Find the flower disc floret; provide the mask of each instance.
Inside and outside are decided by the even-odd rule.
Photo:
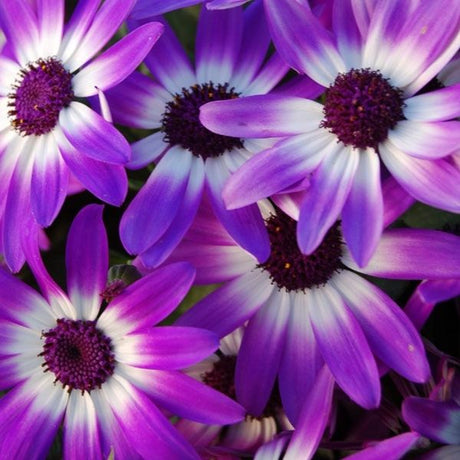
[[[305,255],[300,252],[296,237],[296,221],[287,215],[281,213],[269,217],[266,222],[271,246],[271,254],[267,261],[258,266],[269,272],[271,278],[280,288],[284,288],[289,291],[301,291],[323,285],[342,267],[341,260],[343,244],[338,222],[330,228],[319,247],[311,255]]]
[[[45,59],[39,59],[33,63],[29,63],[26,68],[21,69],[16,82],[13,86],[12,91],[8,96],[8,105],[10,109],[8,113],[12,127],[24,135],[41,135],[49,132],[57,125],[60,111],[69,105],[74,96],[72,88],[72,77],[59,60],[53,57]]]
[[[339,140],[346,145],[350,145],[356,148],[364,149],[371,147],[378,151],[378,144],[385,140],[390,129],[394,128],[399,121],[404,119],[402,91],[398,88],[393,87],[378,71],[367,69],[352,69],[347,73],[339,74],[332,85],[325,91],[324,116],[321,126],[328,129],[337,136]]]
[[[202,104],[212,101],[225,100],[238,98],[238,94],[227,83],[215,85],[210,82],[205,84],[196,84],[187,89],[183,88],[181,93],[175,95],[172,101],[168,102],[162,118],[162,128],[165,134],[164,140],[171,145],[179,145],[204,159],[221,155],[226,151],[230,151],[234,148],[242,148],[244,143],[238,138],[213,133],[202,125],[199,119],[199,110]]]
[[[69,392],[75,389],[88,392],[101,386],[114,372],[115,360],[111,344],[111,339],[103,334],[96,326],[95,321],[72,320],[66,319],[58,319],[56,327],[42,334],[45,341],[42,353],[38,356],[43,356],[45,372],[50,371],[56,375],[56,382],[60,381],[64,387],[68,387]]]

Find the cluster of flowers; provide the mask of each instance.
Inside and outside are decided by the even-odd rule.
[[[442,213],[452,225],[460,221],[460,5],[457,0],[208,0],[10,0],[0,2],[0,247],[0,459],[46,458],[51,448],[68,459],[210,459],[303,460],[330,454],[357,459],[398,459],[410,452],[436,459],[460,457],[460,358],[441,351],[419,334],[437,304],[460,294],[460,239],[455,228],[416,228],[403,219],[416,208]],[[80,206],[66,235],[66,291],[48,272],[43,260],[57,248],[47,228],[57,224],[64,204],[84,192],[91,202]],[[192,62],[168,20],[176,17],[179,31],[193,14],[199,15]],[[122,241],[124,265],[109,268],[109,230]],[[210,294],[177,309],[193,285],[212,285]],[[116,224],[105,230],[99,200],[118,212]],[[396,281],[403,280],[404,294],[393,291]],[[173,16],[187,6],[190,16]],[[33,273],[38,293],[26,276]]]

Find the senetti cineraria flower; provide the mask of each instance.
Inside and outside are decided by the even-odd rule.
[[[102,296],[106,282],[108,259],[108,246],[102,219],[102,205],[90,205],[82,210],[74,220],[69,233],[66,256],[68,297],[46,272],[35,244],[29,239],[27,250],[31,267],[43,292],[44,297],[5,271],[0,271],[0,332],[0,390],[9,390],[0,400],[0,458],[44,458],[61,423],[64,432],[63,450],[64,458],[79,459],[85,458],[106,459],[112,449],[116,458],[152,458],[152,451],[158,459],[199,459],[197,453],[167,420],[157,405],[173,413],[205,423],[233,423],[242,419],[245,412],[234,401],[179,371],[209,356],[218,346],[218,339],[211,332],[195,328],[169,326],[153,327],[170,313],[182,299],[193,281],[194,271],[190,265],[182,263],[166,266],[126,287],[101,311]]]
[[[330,390],[329,371],[339,386],[356,402],[366,409],[378,406],[380,398],[380,382],[375,357],[400,374],[413,381],[422,382],[428,377],[429,371],[421,339],[410,321],[390,297],[355,271],[378,277],[401,279],[448,278],[459,271],[460,253],[459,237],[441,232],[426,230],[396,229],[385,231],[369,264],[361,269],[354,263],[338,223],[332,226],[317,249],[308,257],[299,251],[296,241],[296,222],[285,214],[272,210],[266,221],[271,243],[271,254],[266,262],[260,263],[235,243],[208,211],[202,210],[185,238],[173,253],[172,260],[188,260],[197,267],[197,283],[225,282],[222,286],[200,301],[178,319],[177,324],[203,327],[214,331],[221,337],[248,321],[236,365],[236,399],[252,414],[259,415],[265,406],[277,375],[283,406],[291,423],[298,429],[302,401],[318,386]],[[316,395],[321,402],[326,397]]]
[[[260,2],[255,2],[243,11],[241,7],[218,11],[201,10],[196,39],[196,62],[194,70],[171,28],[167,27],[159,41],[146,58],[145,62],[156,81],[140,74],[135,74],[107,94],[115,121],[129,126],[160,129],[153,134],[133,144],[133,159],[129,166],[138,168],[155,161],[156,165],[148,180],[127,208],[120,223],[121,241],[129,253],[140,254],[146,265],[155,266],[162,262],[178,243],[190,225],[201,202],[203,191],[207,191],[215,213],[235,239],[261,261],[269,255],[269,241],[257,205],[253,204],[234,211],[227,211],[221,197],[224,182],[254,151],[258,151],[272,143],[213,134],[202,126],[198,118],[200,105],[212,100],[241,99],[251,94],[261,94],[270,91],[286,73],[287,67],[275,53],[264,63],[270,40]],[[316,83],[311,89],[316,91]]]
[[[460,44],[460,3],[452,0],[430,2],[377,0],[373,2],[338,0],[333,3],[332,31],[324,27],[311,11],[307,1],[265,0],[265,8],[274,42],[278,51],[294,69],[309,76],[325,88],[323,103],[297,97],[258,96],[232,101],[211,102],[202,107],[200,119],[206,127],[217,133],[245,137],[287,136],[273,147],[251,158],[225,185],[223,197],[229,209],[237,208],[278,192],[310,176],[310,189],[302,204],[297,232],[299,245],[303,253],[312,254],[337,219],[341,219],[344,237],[357,263],[365,267],[377,245],[383,228],[381,178],[382,166],[416,199],[433,206],[455,212],[460,212],[460,171],[449,156],[458,149],[460,138],[460,121],[453,120],[460,115],[460,85],[454,85],[417,95],[438,74],[454,55]]]
[[[7,40],[0,58],[0,162],[2,173],[0,195],[6,195],[5,220],[2,233],[6,260],[12,270],[18,270],[24,261],[20,241],[30,211],[39,226],[45,227],[51,224],[59,211],[68,191],[70,173],[74,175],[85,188],[104,201],[119,206],[127,192],[127,177],[123,166],[130,158],[130,146],[121,134],[107,121],[79,100],[97,94],[103,99],[103,91],[120,82],[137,67],[161,33],[163,26],[159,23],[150,23],[134,31],[104,52],[95,57],[113,36],[132,8],[134,0],[114,0],[101,3],[96,0],[78,2],[69,23],[64,24],[65,0],[29,2],[13,0],[0,3],[0,24]]]

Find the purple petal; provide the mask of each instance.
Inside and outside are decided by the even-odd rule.
[[[117,349],[117,361],[136,367],[158,369],[182,369],[196,363],[210,355],[219,347],[218,337],[213,333],[203,329],[189,327],[167,326],[147,329],[124,337]]]
[[[174,219],[165,233],[154,245],[141,254],[142,262],[149,267],[155,267],[162,263],[171,253],[180,242],[186,233],[192,223],[201,201],[204,184],[204,166],[201,158],[197,157],[193,157],[188,183],[182,200],[180,206]]]
[[[184,297],[193,282],[194,276],[194,269],[187,263],[176,263],[161,267],[130,285],[110,303],[101,315],[98,321],[101,328],[113,331],[114,336],[135,331],[144,327],[150,327],[163,319],[174,310]]]
[[[263,262],[270,256],[270,243],[264,221],[256,204],[248,206],[235,210],[227,210],[222,199],[222,191],[225,181],[230,175],[224,158],[208,158],[205,164],[206,172],[206,181],[207,189],[213,210],[215,214],[231,236],[240,244],[240,246],[255,256],[259,262]]]
[[[383,208],[383,227],[385,228],[395,221],[400,216],[415,202],[415,199],[403,189],[395,179],[391,176],[390,176],[384,180],[382,184]]]
[[[131,74],[142,61],[158,39],[163,30],[163,25],[158,22],[143,25],[136,29],[95,59],[75,76],[72,81],[73,89],[77,97],[88,97],[96,94],[98,89],[103,91],[108,89],[125,79],[130,74]]]
[[[286,341],[280,366],[279,377],[279,386],[284,409],[290,421],[296,426],[299,422],[301,406],[299,402],[303,401],[314,389],[314,383],[320,369],[324,363],[313,333],[308,312],[311,302],[309,291],[304,294],[294,295],[294,300],[291,304],[291,313],[289,317],[288,329],[286,335]]]
[[[241,8],[235,8],[223,11],[212,11],[202,8],[198,24],[196,40],[196,73],[198,81],[203,82],[213,81],[216,82],[226,82],[230,80],[235,66],[237,62],[238,53],[241,45],[243,20]]]
[[[345,65],[337,49],[332,35],[313,14],[307,2],[296,2],[273,0],[265,0],[265,9],[268,19],[273,40],[278,51],[291,67],[300,72],[305,73],[321,84],[326,87],[335,80],[337,74],[346,71]]]
[[[373,149],[368,149],[360,152],[358,166],[347,198],[342,211],[342,229],[345,240],[352,255],[360,266],[365,266],[372,255],[380,238],[383,228],[383,201],[380,180],[380,159]]]
[[[139,169],[144,167],[157,160],[160,156],[170,145],[164,141],[164,132],[159,131],[140,140],[132,144],[132,156],[131,160],[127,165],[128,168],[133,169]]]
[[[77,311],[77,317],[89,320],[95,320],[101,304],[101,295],[106,285],[108,266],[108,247],[107,236],[102,219],[103,206],[93,204],[85,207],[75,218],[70,228],[67,242],[66,255],[67,279],[67,290],[73,305]]]
[[[54,56],[58,54],[59,48],[61,41],[64,21],[65,5],[64,0],[42,0],[38,2],[38,21],[40,40],[40,51],[47,56]]]
[[[389,141],[398,149],[407,154],[422,159],[434,159],[444,157],[458,149],[460,142],[460,122],[456,121],[432,122],[423,122],[417,121],[403,120],[397,123],[395,128],[389,131],[388,136]]]
[[[451,164],[446,159],[430,160],[420,159],[407,155],[389,142],[385,142],[379,146],[379,151],[383,162],[390,172],[400,184],[404,188],[415,198],[425,203],[435,207],[456,212],[460,212],[460,170]]]
[[[178,9],[187,7],[201,2],[201,0],[137,0],[136,4],[131,14],[134,19],[138,19],[147,18],[158,15],[166,13],[170,11]]]
[[[228,179],[222,194],[228,209],[232,209],[250,204],[279,192],[305,179],[308,175],[324,158],[324,149],[331,145],[330,135],[324,135],[323,131],[318,130],[311,133],[295,136],[279,142],[273,147],[256,154],[252,157]]]
[[[50,225],[54,220],[62,206],[67,193],[68,182],[69,178],[69,171],[60,153],[55,139],[52,135],[38,136],[35,147],[35,152],[31,183],[31,204],[32,212],[36,220],[41,226],[46,227]]]
[[[84,458],[89,459],[101,458],[103,456],[95,407],[89,392],[82,395],[78,392],[74,391],[70,393],[64,423],[64,435],[63,448],[65,459],[76,460]]]
[[[420,383],[427,381],[430,372],[423,344],[417,331],[407,317],[396,303],[381,290],[356,274],[345,270],[333,277],[330,281],[340,293],[362,328],[372,351],[386,364],[391,368],[408,379]]]
[[[210,330],[217,333],[219,337],[225,336],[241,325],[253,315],[266,301],[272,292],[273,288],[265,273],[258,270],[254,270],[235,279],[228,282],[197,303],[177,320],[176,324],[180,325],[200,327]]]
[[[363,407],[368,409],[377,407],[380,400],[380,382],[377,367],[367,341],[359,324],[336,290],[326,285],[312,292],[314,295],[313,304],[309,310],[313,331],[324,359],[340,387],[357,403]]]
[[[90,158],[100,161],[116,164],[123,164],[130,160],[131,150],[129,144],[119,131],[94,111],[81,103],[74,102],[66,109],[61,110],[59,118],[60,124],[65,135],[74,148]]]
[[[65,63],[70,72],[73,72],[83,65],[99,52],[102,48],[112,37],[125,19],[136,0],[115,0],[103,3],[94,16],[94,5],[89,6],[85,11],[80,9],[79,14],[83,14],[84,20],[83,24],[85,31],[82,26],[74,28],[70,40],[74,42],[74,46],[75,52],[67,59]],[[76,40],[79,44],[75,44]]]
[[[421,283],[417,288],[425,301],[430,302],[441,302],[451,298],[453,298],[460,294],[460,278],[454,278],[456,279],[434,280],[427,280]]]
[[[312,175],[310,186],[301,207],[297,230],[297,239],[301,251],[306,254],[312,253],[319,245],[329,229],[339,217],[353,182],[356,170],[358,166],[360,151],[353,149],[346,149],[340,144],[330,144],[327,153],[319,167]]]
[[[420,435],[416,433],[410,432],[408,433],[404,433],[384,440],[379,442],[375,445],[371,446],[347,457],[352,460],[383,460],[404,458],[402,457],[413,448],[420,439]]]
[[[320,121],[323,117],[321,104],[304,98],[269,95],[257,95],[236,99],[210,102],[200,107],[200,121],[208,129],[219,134],[243,138],[260,138],[286,136],[301,134],[318,128]]]
[[[110,384],[106,383],[103,388],[107,404],[109,404],[120,427],[134,451],[143,458],[150,458],[153,451],[158,458],[185,459],[199,460],[199,456],[167,419],[145,394],[123,379],[117,378],[111,378]]]
[[[460,406],[453,401],[435,401],[417,397],[410,396],[404,400],[402,407],[403,418],[407,422],[411,429],[432,440],[447,444],[460,444]]]
[[[235,372],[235,386],[237,399],[252,416],[260,416],[264,410],[271,393],[279,368],[281,357],[283,353],[286,334],[286,327],[290,312],[290,295],[286,292],[274,290],[265,303],[251,319],[245,330],[238,356]]]
[[[286,460],[308,459],[312,458],[321,440],[323,433],[328,422],[331,410],[334,385],[334,380],[327,366],[323,366],[310,392],[307,393],[300,412],[299,421],[293,434],[284,458]]]
[[[392,229],[384,232],[375,252],[368,265],[363,268],[358,268],[347,253],[342,260],[345,264],[356,271],[379,277],[395,279],[423,279],[456,278],[460,277],[460,238],[447,233],[433,230],[399,228],[401,229]]]
[[[190,175],[192,163],[192,153],[179,147],[172,147],[162,159],[154,170],[145,184],[132,201],[123,215],[120,225],[120,236],[123,244],[129,253],[136,254],[143,252],[158,240],[172,223],[182,203]]]
[[[244,417],[245,413],[244,409],[234,401],[223,394],[183,373],[174,371],[138,370],[138,372],[132,375],[137,386],[142,389],[158,404],[175,414],[199,422],[209,424],[225,424],[238,422]]]

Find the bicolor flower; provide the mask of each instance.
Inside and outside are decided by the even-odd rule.
[[[200,119],[205,126],[216,133],[245,137],[286,137],[271,148],[253,157],[230,178],[222,193],[228,209],[234,209],[272,195],[309,177],[311,184],[301,207],[297,232],[299,246],[304,254],[313,253],[337,219],[341,219],[344,238],[358,264],[365,267],[376,248],[383,229],[381,175],[384,167],[414,199],[455,213],[460,211],[460,170],[450,156],[457,151],[460,140],[459,104],[460,84],[454,85],[420,94],[456,53],[460,44],[460,3],[450,0],[422,4],[416,1],[394,1],[378,0],[374,2],[338,0],[333,3],[332,31],[323,26],[311,11],[307,1],[265,0],[265,8],[274,42],[278,51],[294,69],[309,76],[326,89],[323,103],[298,97],[257,96],[231,101],[212,102],[202,107]]]
[[[81,98],[99,94],[104,101],[103,92],[121,81],[137,67],[160,35],[164,27],[159,23],[147,24],[131,33],[102,53],[96,56],[113,36],[132,8],[135,0],[115,0],[102,3],[97,0],[79,2],[68,22],[64,22],[65,0],[28,2],[13,0],[0,3],[0,25],[8,40],[0,57],[0,167],[2,176],[0,195],[6,195],[5,216],[2,235],[6,261],[13,271],[18,271],[24,261],[21,240],[29,213],[42,228],[50,225],[58,213],[69,189],[69,176],[74,175],[82,185],[103,201],[115,205],[121,205],[127,190],[127,179],[124,165],[130,158],[131,153],[129,144],[113,125],[81,102]]]
[[[129,166],[138,168],[154,162],[156,166],[147,181],[129,205],[120,222],[121,241],[130,254],[140,254],[146,265],[155,266],[162,262],[179,242],[192,222],[205,189],[216,214],[235,239],[262,262],[269,254],[269,243],[263,220],[255,203],[234,211],[227,211],[221,197],[223,184],[234,171],[254,153],[272,144],[272,142],[217,135],[204,128],[198,119],[199,107],[210,100],[242,99],[251,94],[263,94],[271,90],[286,73],[287,67],[275,53],[264,62],[271,41],[259,1],[244,10],[240,7],[221,11],[209,11],[203,7],[199,21],[196,42],[196,61],[194,69],[172,30],[168,27],[145,61],[155,81],[142,74],[135,74],[107,94],[115,121],[130,126],[158,131],[133,144],[133,159]],[[303,91],[317,94],[319,86],[303,79]]]
[[[205,423],[235,423],[243,418],[244,410],[232,400],[179,371],[210,355],[218,346],[218,338],[211,332],[195,328],[169,326],[153,327],[171,313],[187,292],[194,278],[194,270],[190,265],[183,263],[169,265],[136,281],[124,289],[103,308],[101,295],[106,285],[108,262],[108,244],[102,220],[102,205],[89,205],[78,214],[70,228],[66,253],[68,295],[55,283],[45,269],[35,242],[28,238],[27,256],[43,296],[5,271],[0,270],[0,390],[9,390],[0,398],[0,458],[44,458],[59,428],[63,427],[63,457],[69,459],[106,459],[112,450],[116,458],[152,458],[152,451],[158,459],[199,459],[198,454],[165,417],[164,410]]]
[[[307,415],[313,422],[318,415],[305,406],[306,415],[300,418],[301,402],[309,395],[314,395],[315,381],[330,395],[330,374],[350,398],[365,408],[377,407],[380,400],[380,381],[375,358],[412,381],[423,382],[428,378],[429,370],[420,336],[399,306],[386,294],[359,274],[398,279],[449,278],[459,270],[460,248],[458,237],[441,232],[425,230],[395,229],[385,231],[372,259],[364,269],[354,263],[337,222],[328,232],[319,247],[309,256],[303,255],[297,247],[295,221],[283,213],[271,211],[266,221],[271,243],[271,256],[262,264],[235,243],[209,211],[203,209],[198,215],[188,234],[174,252],[170,260],[188,260],[197,268],[197,283],[224,283],[219,288],[200,301],[178,319],[177,324],[197,326],[212,330],[222,337],[248,321],[236,365],[236,399],[254,415],[261,414],[277,376],[284,409],[295,428]],[[327,407],[326,397],[316,394],[315,405]],[[310,437],[311,446],[319,439]]]

